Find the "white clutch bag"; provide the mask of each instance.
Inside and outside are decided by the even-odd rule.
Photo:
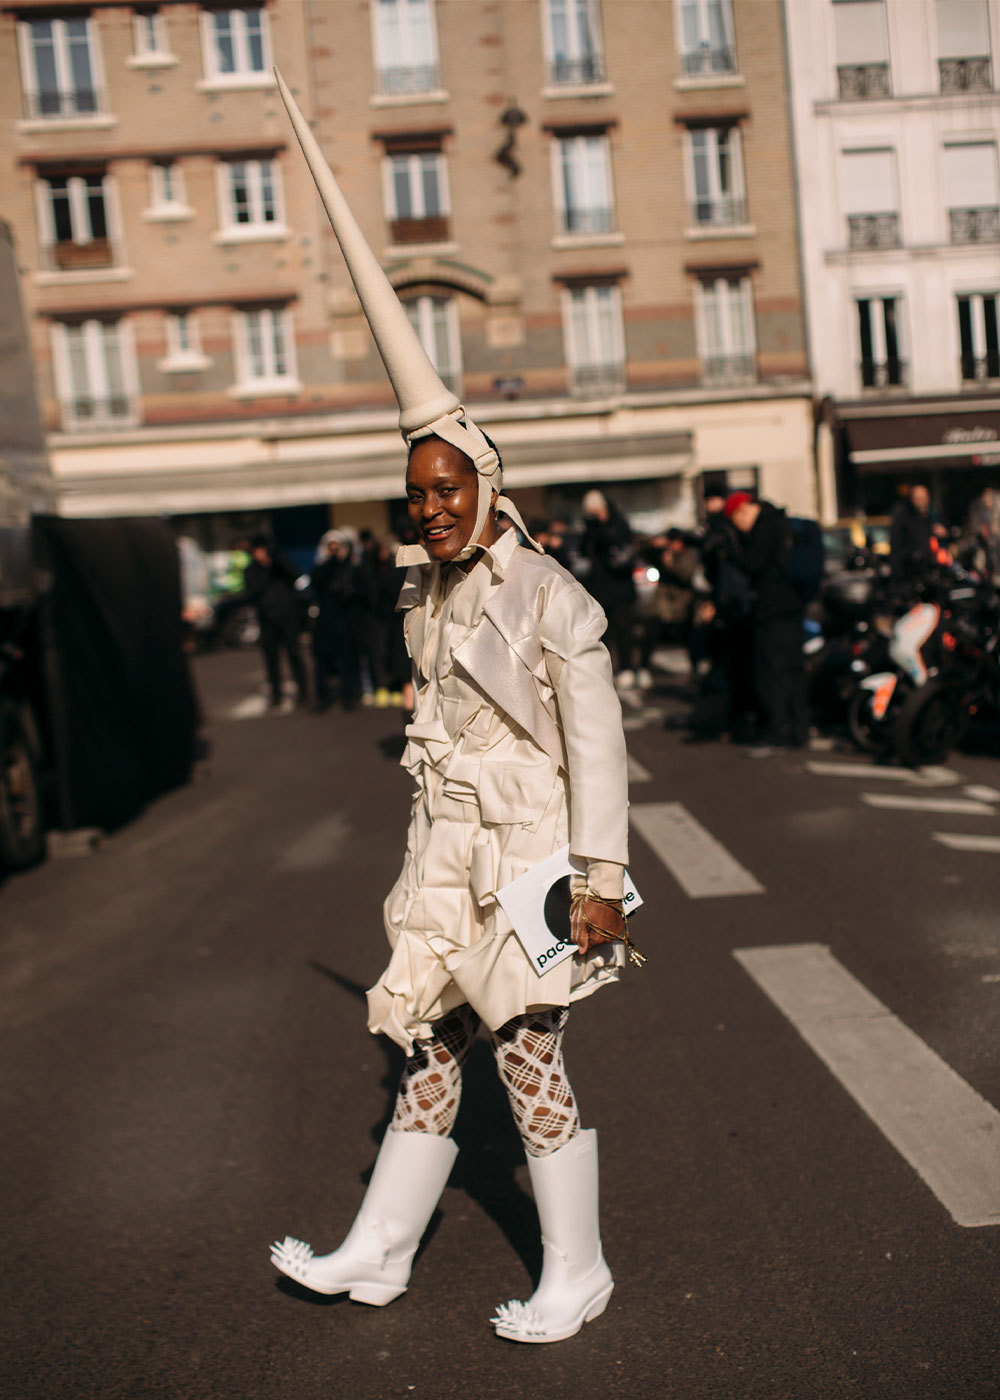
[[[571,877],[586,874],[585,862],[571,858],[568,845],[540,864],[497,891],[496,898],[509,919],[526,954],[538,973],[543,973],[563,962],[578,950],[570,935]],[[644,903],[626,870],[624,880],[623,901],[626,914],[631,914]]]

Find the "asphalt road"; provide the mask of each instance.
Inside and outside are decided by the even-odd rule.
[[[756,893],[691,896],[643,837],[634,835],[632,872],[647,902],[633,929],[649,963],[573,1011],[566,1050],[585,1125],[599,1128],[604,1246],[618,1282],[606,1315],[563,1344],[535,1348],[498,1341],[487,1322],[495,1302],[528,1294],[540,1255],[525,1166],[484,1042],[472,1054],[456,1137],[463,1151],[405,1296],[384,1310],[315,1297],[284,1280],[268,1265],[267,1244],[287,1232],[332,1249],[352,1219],[389,1112],[400,1055],[365,1031],[363,996],[387,958],[379,906],[399,867],[410,786],[394,761],[401,717],[394,710],[254,717],[258,662],[253,653],[204,657],[196,666],[215,741],[209,770],[84,858],[52,860],[0,888],[0,1181],[7,1210],[7,1250],[0,1288],[2,1400],[407,1400],[662,1397],[679,1400],[982,1400],[1000,1395],[1000,1226],[963,1226],[733,952],[820,944],[925,1049],[989,1105],[1000,1107],[998,851],[955,849],[934,836],[1000,836],[1000,759],[962,754],[922,786],[870,770],[828,774],[808,765],[855,761],[846,751],[752,761],[726,746],[684,747],[653,704],[629,711],[636,805],[678,804],[760,888]],[[931,1111],[920,1117],[921,1060],[911,1075],[916,1136],[932,1159],[963,1160],[963,1134]],[[865,794],[970,801],[978,811],[871,805]],[[853,1070],[876,1080],[894,1054],[871,1057],[861,1016]]]

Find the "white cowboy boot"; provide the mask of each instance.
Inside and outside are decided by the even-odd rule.
[[[492,1321],[499,1336],[520,1342],[543,1343],[559,1341],[574,1335],[584,1324],[603,1313],[613,1288],[613,1279],[603,1257],[599,1231],[597,1134],[593,1129],[581,1132],[558,1151],[543,1157],[528,1157],[529,1172],[541,1226],[544,1261],[539,1286],[528,1302],[513,1301],[500,1305]]]
[[[314,1291],[328,1295],[348,1292],[353,1300],[377,1306],[385,1306],[406,1290],[415,1254],[449,1176],[458,1151],[452,1139],[432,1134],[387,1130],[364,1199],[346,1239],[334,1253],[316,1257],[308,1243],[289,1237],[271,1247],[271,1263],[294,1281]]]

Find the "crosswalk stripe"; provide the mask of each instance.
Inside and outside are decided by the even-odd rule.
[[[1000,1114],[840,964],[823,944],[807,944],[734,950],[735,957],[878,1128],[915,1171],[960,1226],[1000,1224]]]
[[[764,887],[679,803],[632,804],[630,811],[630,821],[688,895],[695,898],[756,894],[764,892]]]
[[[996,853],[1000,853],[1000,836],[942,833],[936,832],[932,834],[933,840],[951,849],[959,851]]]
[[[923,786],[949,786],[961,781],[960,775],[952,770],[939,767],[930,767],[917,770],[860,763],[844,763],[820,761],[808,761],[805,765],[808,771],[818,775],[865,779],[869,781],[880,780],[898,781]]]
[[[964,787],[963,791],[967,797],[984,802],[993,803],[1000,802],[1000,791],[987,785],[981,784],[972,784]]]
[[[987,804],[966,798],[928,798],[890,793],[861,793],[861,800],[869,806],[885,809],[972,815],[995,815],[995,809]]]

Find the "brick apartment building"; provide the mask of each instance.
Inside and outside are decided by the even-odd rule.
[[[813,425],[802,315],[781,0],[269,0],[262,5],[25,1],[0,5],[3,206],[15,225],[62,509],[71,514],[166,513],[213,544],[267,514],[286,541],[304,543],[332,520],[389,528],[401,490],[402,454],[392,393],[273,84],[275,62],[297,95],[365,231],[443,377],[455,386],[503,451],[509,487],[526,514],[575,511],[586,485],[602,482],[641,527],[691,520],[704,485],[751,485],[799,512],[814,510]]]

